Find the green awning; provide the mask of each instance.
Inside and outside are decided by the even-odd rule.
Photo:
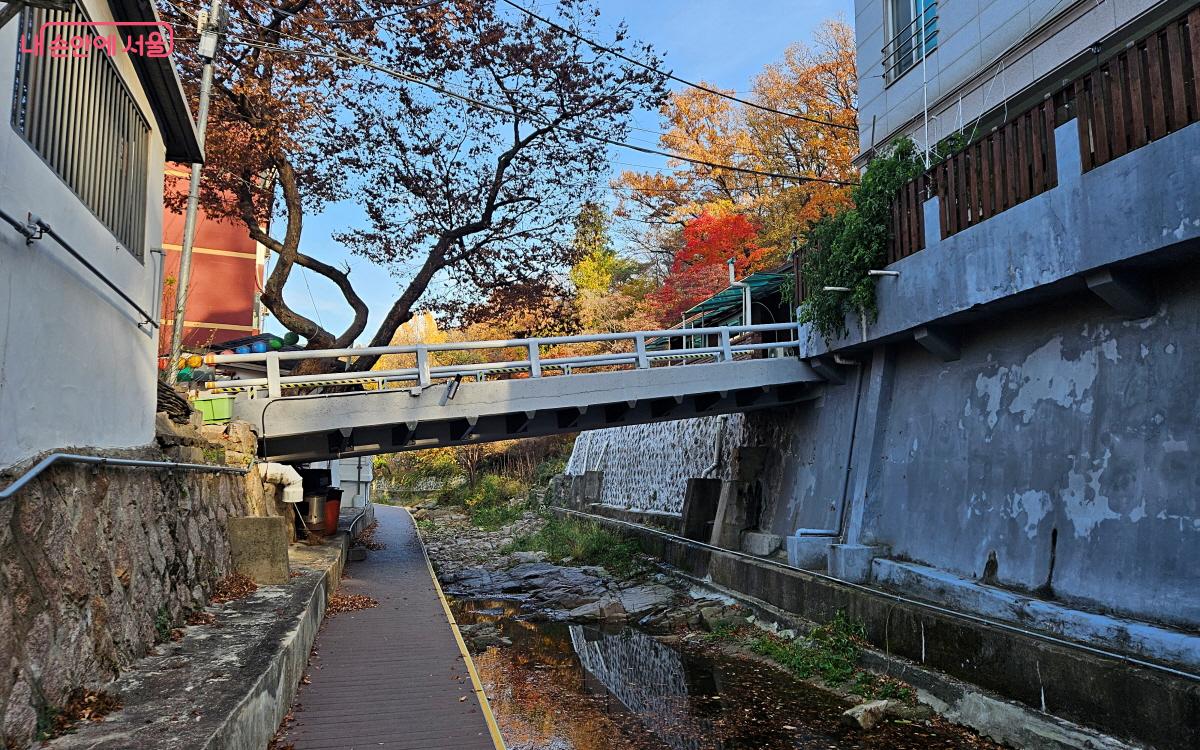
[[[722,313],[734,313],[740,311],[742,303],[742,289],[731,286],[687,310],[684,315],[689,318],[696,315],[710,317]],[[760,299],[776,291],[788,279],[788,274],[778,273],[758,272],[747,277],[742,281],[749,285],[752,299]]]
[[[688,320],[685,328],[707,327],[707,319],[718,318],[740,314],[742,306],[742,289],[738,287],[728,287],[722,291],[687,310],[684,315]],[[741,280],[750,286],[751,300],[760,300],[777,291],[788,278],[790,274],[782,273],[758,272]],[[646,348],[653,351],[669,349],[669,338],[662,337],[649,340]]]

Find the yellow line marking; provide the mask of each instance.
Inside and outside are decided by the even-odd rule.
[[[427,568],[439,599],[469,673],[474,689],[496,750],[507,750],[479,677],[451,609],[446,599],[426,550],[424,541],[415,520],[407,508],[402,508],[409,517],[420,544]]]

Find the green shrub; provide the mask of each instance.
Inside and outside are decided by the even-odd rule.
[[[770,635],[762,635],[751,640],[750,647],[754,652],[768,657],[804,678],[820,676],[830,685],[843,684],[855,675],[857,662],[865,640],[865,630],[861,621],[850,619],[839,611],[831,622],[817,627],[805,636],[789,641]]]
[[[560,518],[551,516],[544,527],[535,534],[519,537],[503,551],[543,551],[553,560],[568,558],[578,565],[598,565],[619,576],[630,576],[644,569],[645,565],[639,556],[641,551],[637,541],[613,532],[594,522]]]
[[[551,457],[541,462],[535,469],[532,482],[535,487],[543,487],[548,486],[553,477],[565,471],[569,456],[569,451],[568,454]]]
[[[852,312],[865,314],[873,318],[876,314],[875,280],[866,272],[884,267],[893,199],[901,186],[925,172],[923,156],[910,139],[901,139],[886,154],[872,159],[852,193],[853,206],[814,222],[806,233],[806,244],[809,248],[802,270],[808,295],[801,305],[800,321],[812,323],[827,340],[846,334],[845,316]],[[850,293],[822,291],[827,286],[850,288]]]
[[[466,506],[468,514],[473,524],[484,529],[495,530],[518,519],[528,506],[522,496],[529,490],[521,481],[493,474],[485,474],[473,485],[456,488],[462,504]]]

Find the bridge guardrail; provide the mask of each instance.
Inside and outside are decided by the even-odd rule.
[[[221,381],[207,381],[208,390],[267,390],[269,398],[280,398],[284,388],[377,382],[411,381],[422,387],[432,385],[435,379],[485,378],[490,374],[527,372],[530,378],[542,378],[548,370],[568,375],[572,370],[596,367],[633,365],[637,369],[648,369],[657,361],[673,362],[699,358],[714,359],[718,362],[733,362],[737,353],[770,350],[784,350],[797,348],[798,323],[783,323],[594,334],[520,339],[372,347],[237,354],[207,354],[205,364],[265,363],[267,377]],[[415,355],[416,366],[397,369],[312,375],[280,376],[281,361],[340,358],[384,355]],[[457,352],[522,348],[529,356],[521,360],[453,365],[431,365],[429,355],[440,352]],[[573,344],[618,342],[633,341],[633,351],[545,358],[541,354],[542,347]],[[696,336],[717,336],[718,345],[659,351],[647,350],[647,340],[681,338],[685,341]],[[791,336],[783,341],[737,344],[731,340],[742,333],[791,332]]]

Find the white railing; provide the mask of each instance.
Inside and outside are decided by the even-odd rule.
[[[636,369],[648,369],[656,363],[683,363],[700,358],[723,362],[733,361],[738,353],[796,349],[797,323],[768,324],[614,333],[504,340],[411,345],[219,355],[207,354],[204,362],[209,365],[249,363],[265,363],[267,377],[206,382],[206,388],[215,391],[253,391],[265,388],[270,398],[280,397],[284,388],[377,383],[381,389],[388,382],[406,381],[424,387],[438,380],[474,377],[481,380],[492,374],[528,373],[530,378],[541,378],[553,372],[563,376],[574,370],[601,367],[632,366]],[[397,369],[310,375],[280,376],[280,363],[284,361],[351,358],[385,355],[409,355],[415,357],[415,366]],[[521,348],[528,355],[521,360],[450,365],[431,365],[432,353]],[[609,343],[632,342],[632,351],[624,352],[543,358],[541,348],[570,344]],[[717,345],[658,351],[647,350],[647,342],[656,339],[688,339],[698,336],[717,336]],[[787,332],[793,334],[783,341],[760,343],[732,343],[739,334]]]

